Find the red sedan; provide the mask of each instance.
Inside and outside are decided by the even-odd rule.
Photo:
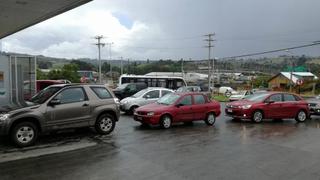
[[[168,94],[162,97],[155,103],[143,106],[137,108],[134,114],[134,120],[141,122],[143,124],[148,124],[155,125],[159,124],[163,128],[169,128],[173,123],[178,122],[190,122],[198,120],[204,120],[207,125],[212,125],[215,123],[216,117],[220,115],[220,105],[218,102],[209,100],[207,96],[201,93],[194,93],[191,92],[187,93],[174,93]]]
[[[260,122],[264,119],[276,119],[295,118],[299,122],[304,122],[309,116],[309,112],[308,103],[301,98],[297,95],[288,93],[280,92],[268,92],[248,96],[243,100],[233,102],[226,104],[225,112],[227,116],[230,116],[236,119],[250,119],[255,122]]]

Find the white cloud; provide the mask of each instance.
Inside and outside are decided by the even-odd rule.
[[[228,0],[203,0],[199,1],[189,0],[174,1],[170,0],[96,0],[27,29],[3,39],[3,50],[33,54],[42,54],[48,56],[70,58],[97,57],[97,47],[93,45],[96,41],[92,38],[97,35],[105,35],[104,42],[114,42],[112,49],[112,56],[116,58],[120,57],[136,59],[160,59],[175,58],[196,59],[207,58],[207,49],[203,48],[205,44],[203,34],[217,32],[214,53],[214,57],[230,56],[299,45],[317,40],[320,35],[320,26],[317,18],[320,14],[318,10],[320,0],[308,0],[313,3],[289,0],[278,1],[274,0],[244,0],[240,1]],[[122,25],[117,18],[112,15],[116,12],[127,15],[134,23],[130,29]],[[295,54],[319,55],[318,49],[314,48],[296,50]],[[108,59],[108,50],[105,46],[102,50],[102,58]],[[195,37],[190,39],[183,37]]]

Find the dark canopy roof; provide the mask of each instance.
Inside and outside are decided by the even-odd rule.
[[[0,3],[0,39],[26,28],[43,21],[72,9],[93,0],[2,0]]]

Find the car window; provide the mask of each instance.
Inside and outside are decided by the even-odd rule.
[[[166,90],[162,90],[162,96],[164,96],[164,95],[172,93],[171,91]]]
[[[186,95],[188,96],[184,96],[180,101],[178,104],[187,105],[192,105],[192,100],[191,95]]]
[[[108,90],[106,88],[102,87],[90,87],[95,94],[101,99],[105,99],[112,98],[112,96]]]
[[[151,91],[147,93],[142,97],[146,98],[159,98],[159,93],[160,95],[159,90],[154,90],[152,91]]]
[[[69,88],[64,90],[57,95],[54,99],[56,99],[60,100],[61,104],[71,103],[84,101],[86,98],[86,97],[82,88],[78,87],[79,88]]]
[[[270,102],[271,101],[277,102],[281,102],[282,100],[281,94],[275,94],[269,97]]]
[[[203,95],[194,95],[195,104],[205,104],[206,103],[205,99]]]
[[[284,94],[284,101],[297,101],[297,99],[295,98],[296,97],[290,94]]]
[[[127,87],[129,90],[130,91],[136,91],[136,85],[135,84],[131,84]]]

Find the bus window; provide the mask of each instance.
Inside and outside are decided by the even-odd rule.
[[[152,86],[150,87],[157,87],[157,79],[152,79]]]
[[[167,84],[166,88],[173,89],[174,89],[174,85],[172,80],[167,80]]]
[[[176,88],[178,88],[184,86],[183,82],[181,82],[183,81],[179,79],[177,80],[176,81]]]
[[[158,86],[161,87],[166,87],[166,80],[164,79],[158,79]]]

